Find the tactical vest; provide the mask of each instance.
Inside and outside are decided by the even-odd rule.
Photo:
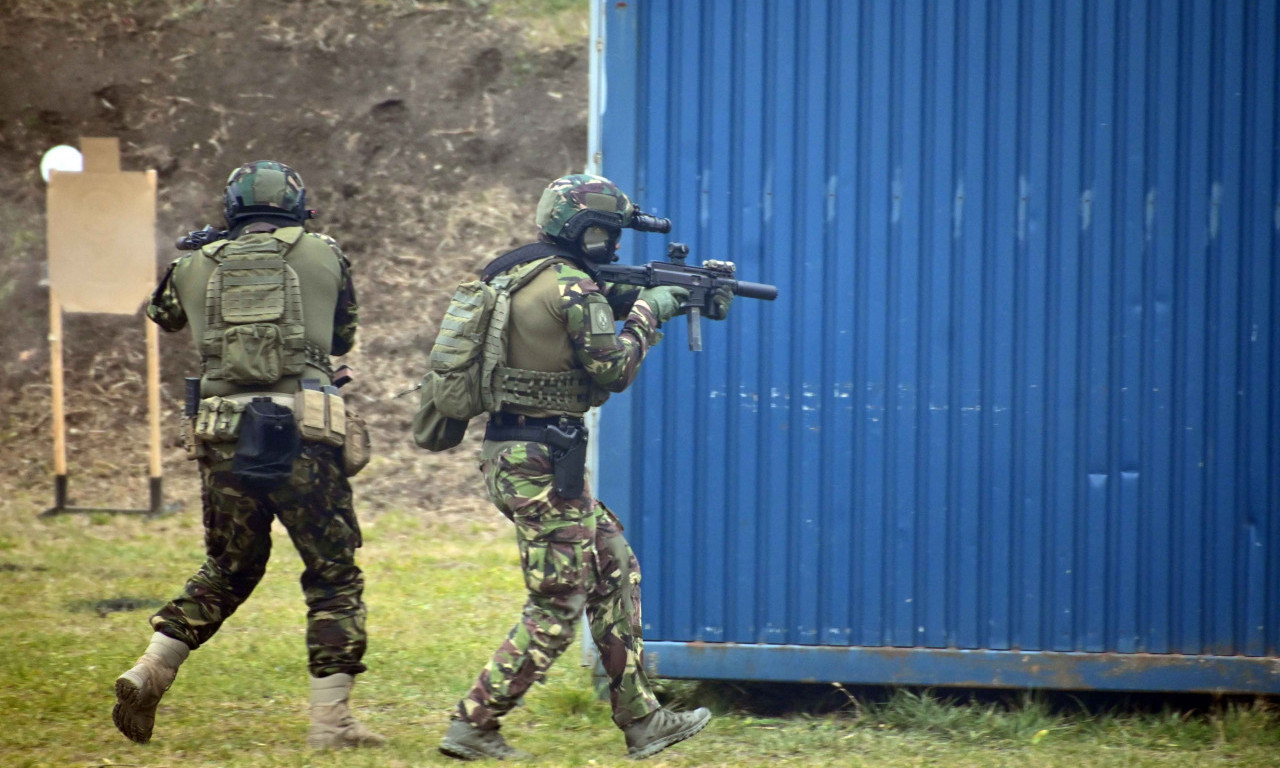
[[[582,369],[550,373],[506,366],[511,296],[558,259],[542,258],[536,261],[522,263],[497,275],[460,284],[452,297],[429,357],[431,368],[437,375],[435,406],[447,417],[464,420],[484,412],[495,413],[510,405],[577,414],[603,402],[607,396]]]
[[[274,383],[283,377],[302,375],[308,356],[303,313],[303,301],[298,275],[287,262],[287,254],[303,232],[299,229],[285,239],[266,233],[245,234],[234,240],[222,241],[204,247],[203,254],[217,263],[206,285],[206,322],[200,349],[204,376],[210,379],[221,379],[237,385],[260,385]]]

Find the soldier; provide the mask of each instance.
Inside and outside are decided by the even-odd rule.
[[[459,704],[439,750],[458,759],[526,757],[506,743],[499,731],[500,721],[572,642],[575,622],[584,609],[609,682],[613,721],[623,732],[631,758],[646,758],[700,731],[712,717],[706,708],[679,714],[660,707],[644,671],[639,565],[614,514],[592,495],[581,474],[587,436],[582,414],[627,387],[635,378],[648,349],[661,338],[660,324],[681,313],[688,291],[673,287],[641,289],[598,283],[591,266],[615,260],[619,236],[637,212],[628,197],[608,179],[578,173],[555,180],[544,191],[535,214],[541,240],[498,258],[485,269],[486,279],[502,273],[523,285],[511,295],[507,364],[494,375],[494,401],[505,405],[489,419],[480,461],[490,499],[515,526],[528,598],[521,617]],[[723,319],[733,295],[727,291],[717,297],[712,319]]]
[[[320,748],[379,745],[386,740],[357,722],[347,706],[355,675],[367,669],[361,661],[366,648],[363,576],[354,559],[361,537],[340,449],[330,433],[324,442],[300,438],[294,412],[297,401],[342,408],[331,385],[330,355],[343,355],[353,347],[357,325],[357,303],[346,258],[333,238],[304,231],[305,220],[311,217],[301,176],[282,163],[262,161],[239,166],[227,179],[224,206],[228,232],[171,265],[150,299],[146,315],[165,330],[175,332],[190,324],[202,367],[199,416],[192,424],[201,479],[207,560],[179,594],[149,620],[155,634],[137,664],[117,679],[113,722],[127,738],[143,744],[151,738],[157,706],[189,652],[207,642],[259,584],[267,565],[273,517],[283,524],[304,562],[301,584],[308,609],[306,636],[311,679],[309,747]],[[299,398],[304,382],[309,390],[319,401]]]

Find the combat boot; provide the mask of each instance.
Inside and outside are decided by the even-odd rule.
[[[674,744],[693,736],[705,727],[711,718],[711,712],[706,708],[698,708],[692,712],[676,713],[663,709],[659,709],[623,728],[628,750],[628,757],[632,759],[643,759],[651,756]]]
[[[482,730],[465,721],[454,719],[451,724],[439,747],[440,752],[448,756],[464,760],[474,760],[487,757],[502,760],[523,760],[532,757],[529,753],[513,748],[507,744],[498,729]]]
[[[115,688],[117,699],[112,715],[115,725],[127,738],[139,743],[147,743],[151,737],[158,703],[174,681],[179,668],[191,651],[185,643],[157,632],[153,636],[147,649],[134,666],[116,679]]]
[[[354,680],[351,674],[338,673],[321,678],[311,677],[310,714],[311,724],[307,739],[308,748],[317,749],[380,746],[386,743],[386,737],[371,731],[357,721],[349,709],[348,703]]]

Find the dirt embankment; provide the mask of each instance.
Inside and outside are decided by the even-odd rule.
[[[157,269],[174,257],[173,239],[206,223],[221,224],[220,195],[227,172],[244,161],[275,158],[298,168],[321,215],[312,228],[335,236],[354,265],[362,320],[358,349],[344,360],[358,370],[349,394],[372,421],[377,458],[355,481],[359,502],[368,515],[389,507],[414,507],[442,515],[483,506],[474,465],[475,437],[448,454],[432,455],[414,448],[407,432],[416,400],[390,396],[416,382],[452,285],[487,259],[532,235],[532,212],[541,188],[550,178],[582,168],[586,154],[586,9],[579,34],[531,40],[521,19],[505,18],[484,3],[369,0],[345,2],[113,0],[15,0],[0,9],[0,218],[0,497],[32,510],[51,500],[51,448],[44,240],[44,189],[37,167],[44,149],[85,136],[118,136],[125,170],[157,169],[159,176]],[[147,453],[142,317],[68,314],[64,324],[72,503],[145,505]],[[194,502],[194,482],[177,442],[182,380],[199,366],[187,332],[162,336],[164,459],[167,492]]]

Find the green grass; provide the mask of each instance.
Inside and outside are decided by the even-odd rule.
[[[583,46],[589,33],[590,5],[586,0],[495,0],[489,4],[489,15],[513,21],[520,27],[525,44],[536,49],[544,49]]]
[[[271,568],[257,592],[208,645],[193,653],[162,705],[152,744],[135,746],[117,733],[110,721],[113,679],[139,655],[150,633],[146,620],[154,605],[172,595],[202,560],[198,504],[188,499],[187,512],[155,520],[78,516],[38,519],[41,500],[16,498],[0,514],[0,642],[7,654],[0,668],[0,763],[6,766],[413,766],[454,764],[435,751],[450,710],[515,619],[523,598],[514,543],[499,516],[446,528],[416,510],[386,513],[367,521],[361,563],[366,572],[370,638],[369,669],[356,686],[355,705],[367,723],[392,739],[384,749],[333,754],[305,750],[307,678],[304,643],[304,609],[297,581],[299,563],[286,538],[277,530]],[[653,766],[1128,766],[1274,766],[1280,763],[1280,716],[1264,703],[1235,703],[1192,709],[1063,706],[1060,700],[1031,694],[985,695],[924,691],[872,692],[846,688],[662,681],[664,696],[682,706],[710,704],[719,714],[705,733],[646,762]],[[537,755],[536,765],[623,766],[625,749],[575,645],[507,722],[510,742]]]

